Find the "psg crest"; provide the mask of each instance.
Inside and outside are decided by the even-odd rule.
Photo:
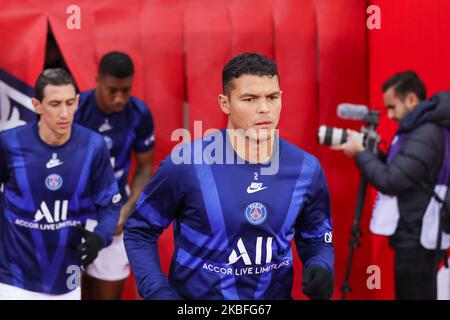
[[[57,174],[52,174],[48,176],[47,177],[45,181],[46,187],[50,190],[54,191],[59,190],[62,185],[63,181],[61,177]]]
[[[262,204],[258,202],[254,202],[247,206],[245,213],[247,219],[251,224],[258,225],[264,222],[266,218],[267,214],[267,210],[265,206]]]

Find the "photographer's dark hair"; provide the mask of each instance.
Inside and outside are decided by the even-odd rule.
[[[77,88],[75,82],[73,78],[69,73],[69,72],[64,69],[60,68],[49,68],[51,69],[46,69],[40,74],[35,83],[35,98],[42,102],[44,95],[44,88],[48,85],[53,85],[57,86],[64,85],[72,85],[77,93]]]
[[[233,88],[232,85],[232,81],[237,78],[245,74],[249,75],[264,76],[279,76],[277,66],[275,62],[263,55],[256,53],[250,53],[246,52],[238,55],[234,57],[224,66],[222,74],[222,87],[224,94],[228,95]]]
[[[395,95],[402,100],[405,98],[408,93],[415,93],[420,101],[426,100],[426,89],[424,83],[414,71],[407,71],[405,72],[401,72],[396,74],[390,78],[383,84],[382,88],[383,94],[392,87],[394,88]]]
[[[115,51],[106,54],[101,58],[99,66],[99,74],[104,75],[109,75],[118,78],[125,78],[134,75],[134,66],[132,61],[130,57],[126,53]]]

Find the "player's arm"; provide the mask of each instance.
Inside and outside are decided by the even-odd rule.
[[[93,232],[89,231],[78,225],[77,228],[79,230],[84,241],[77,246],[77,254],[80,260],[81,265],[85,267],[94,261],[101,249],[109,245],[112,241],[112,236],[118,219],[120,207],[119,203],[121,198],[109,159],[109,152],[102,138],[100,143],[92,148],[94,148],[91,164],[91,169],[88,189],[91,193],[90,197],[95,207],[96,219],[98,223]]]
[[[97,234],[102,238],[104,248],[112,242],[112,238],[119,216],[120,207],[119,202],[121,196],[115,179],[113,170],[110,164],[108,149],[102,139],[102,142],[94,156],[91,177],[91,186],[93,194],[93,200],[96,207],[96,215],[98,223],[94,231]]]
[[[176,291],[172,288],[168,280],[161,270],[160,261],[158,251],[158,239],[164,229],[169,226],[180,206],[181,206],[184,192],[181,186],[180,177],[177,166],[170,162],[170,157],[161,163],[157,171],[146,188],[144,190],[139,199],[135,210],[126,223],[124,229],[124,242],[128,258],[136,280],[138,289],[141,296],[146,299],[178,299],[180,298]]]
[[[305,205],[300,213],[295,226],[295,240],[299,256],[303,264],[303,292],[308,295],[311,299],[329,299],[333,291],[334,273],[334,251],[332,241],[332,230],[329,193],[326,182],[325,176],[319,162],[315,159],[314,164],[315,168],[309,188],[305,195]],[[304,165],[314,165],[311,163],[305,163]]]
[[[355,159],[357,165],[373,186],[384,194],[391,195],[396,195],[408,189],[417,185],[419,180],[427,172],[433,169],[442,159],[444,140],[442,129],[433,124],[425,124],[409,134],[405,142],[391,163],[386,164],[381,161],[373,154],[367,151],[362,152],[357,155]]]
[[[133,149],[135,152],[136,170],[132,180],[130,191],[130,195],[127,202],[122,206],[119,221],[115,233],[116,235],[122,233],[124,224],[135,208],[136,203],[140,195],[150,179],[153,171],[153,149],[155,144],[153,119],[150,110],[144,105],[145,109],[141,115],[139,123],[136,129],[136,138],[133,145]]]
[[[132,180],[130,191],[130,195],[126,203],[122,206],[118,223],[116,229],[115,234],[117,235],[123,233],[123,227],[126,221],[129,217],[133,211],[136,205],[138,199],[140,195],[149,181],[152,175],[154,154],[153,150],[152,150],[141,153],[135,153],[136,164],[136,168],[135,173]]]

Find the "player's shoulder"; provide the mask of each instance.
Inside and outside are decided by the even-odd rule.
[[[90,129],[75,123],[74,122],[73,127],[72,134],[76,135],[77,139],[79,140],[86,145],[92,147],[98,147],[103,146],[104,142],[104,139],[102,135]]]
[[[132,112],[133,112],[139,115],[150,115],[151,117],[151,112],[149,108],[145,102],[138,98],[134,96],[130,96],[130,104]]]
[[[85,116],[93,110],[92,105],[93,102],[95,102],[95,89],[90,89],[92,90],[85,91],[80,93],[78,107],[75,115],[75,119],[78,123],[80,117]]]
[[[283,156],[289,159],[295,160],[299,160],[303,163],[314,167],[318,165],[320,166],[320,162],[318,158],[312,154],[293,144],[281,138],[279,138],[281,147],[282,149]]]
[[[300,172],[301,176],[305,179],[312,179],[319,173],[323,171],[322,167],[318,158],[312,154],[284,140],[279,139],[281,140],[281,155],[282,159],[281,160],[287,167]]]
[[[3,140],[3,143],[6,144],[12,140],[10,139],[14,136],[21,135],[25,134],[26,137],[29,132],[31,134],[34,129],[35,125],[36,125],[35,122],[32,122],[12,128],[8,129],[0,132],[0,139]]]
[[[168,182],[173,183],[178,186],[185,185],[191,185],[194,179],[193,168],[188,162],[178,162],[175,155],[176,149],[173,149],[171,153],[159,163],[157,171],[158,175]]]
[[[170,153],[160,164],[161,170],[165,171],[172,175],[177,175],[179,178],[190,177],[194,169],[194,164],[199,163],[203,163],[203,158],[202,154],[204,149],[204,138],[192,141],[183,141],[173,147]],[[202,160],[196,159],[200,154],[202,157]]]
[[[79,100],[80,104],[83,104],[91,98],[94,97],[95,93],[95,89],[91,89],[86,91],[81,92],[79,96]]]

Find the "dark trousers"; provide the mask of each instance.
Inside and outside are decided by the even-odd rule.
[[[443,252],[438,259],[435,254],[435,250],[427,250],[421,247],[419,248],[395,248],[395,282],[396,300],[437,300],[437,277],[438,265],[442,260]]]

